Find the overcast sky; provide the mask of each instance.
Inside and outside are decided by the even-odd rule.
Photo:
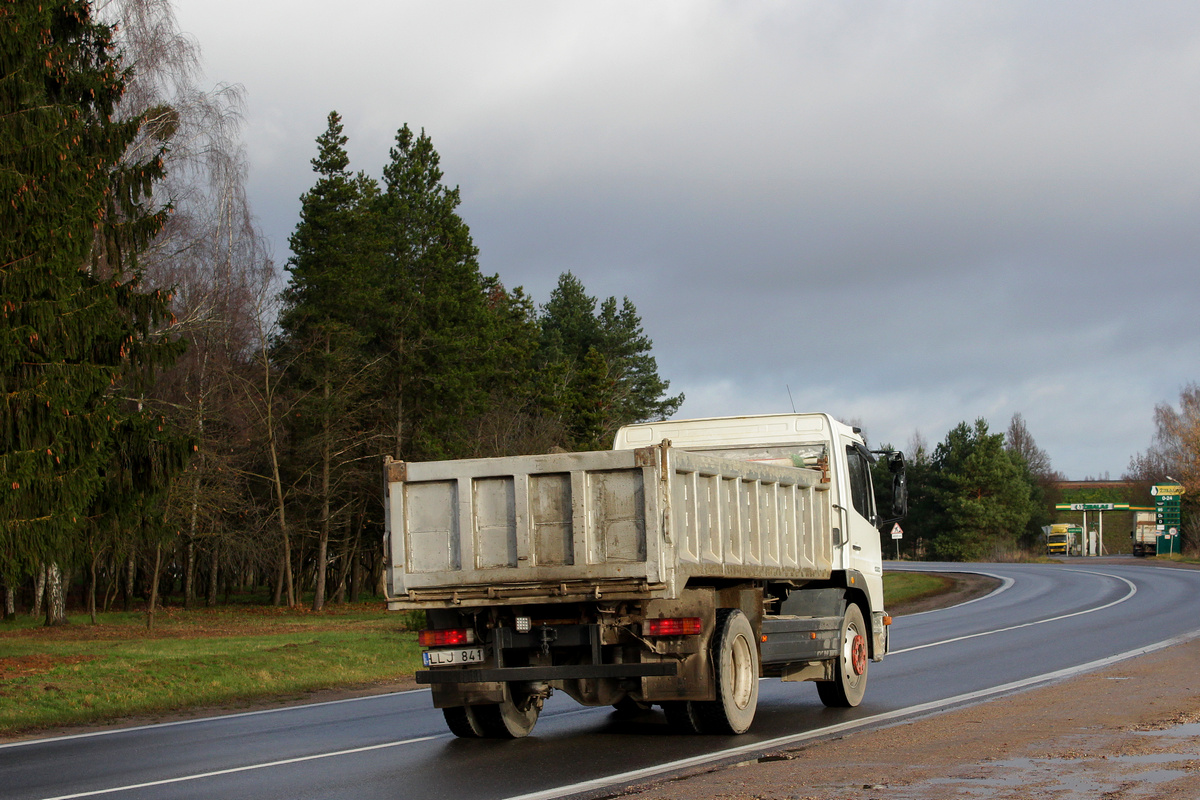
[[[1152,439],[1154,404],[1177,401],[1181,387],[1200,378],[1200,2],[765,2],[701,0],[613,2],[175,0],[179,26],[200,43],[210,83],[239,83],[246,89],[245,139],[252,205],[282,264],[328,111],[343,115],[352,167],[379,177],[396,131],[404,122],[431,135],[450,185],[458,185],[483,270],[545,302],[560,273],[571,269],[594,295],[632,298],[653,341],[660,373],[687,396],[680,417],[822,409],[862,424],[871,442],[905,446],[916,430],[933,446],[958,422],[983,417],[1000,432],[1018,411],[1055,468],[1072,478],[1119,476]]]

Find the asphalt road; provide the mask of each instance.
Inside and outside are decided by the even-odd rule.
[[[671,735],[658,710],[625,719],[609,709],[582,708],[561,693],[550,699],[531,737],[518,741],[460,740],[451,735],[424,691],[0,745],[0,795],[8,799],[100,797],[139,800],[154,798],[343,798],[401,800],[544,798],[611,793],[616,787],[712,761],[742,758],[810,739],[974,702],[1079,673],[1200,632],[1200,571],[1073,559],[1064,565],[977,565],[971,569],[1001,578],[1003,585],[987,597],[947,609],[898,618],[892,629],[892,652],[884,661],[870,664],[868,696],[857,710],[825,710],[812,685],[763,681],[758,714],[750,734],[737,737]],[[942,565],[961,572],[965,565]]]

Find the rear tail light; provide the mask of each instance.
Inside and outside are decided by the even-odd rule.
[[[690,617],[686,618],[666,618],[650,619],[646,621],[646,635],[657,637],[699,635],[702,631],[702,622],[700,618]]]
[[[474,632],[470,629],[440,629],[436,630],[424,630],[418,633],[418,643],[424,647],[440,647],[473,644],[475,640]]]

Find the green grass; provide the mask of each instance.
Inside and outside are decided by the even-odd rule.
[[[270,697],[295,696],[315,690],[393,681],[411,676],[421,661],[414,633],[405,629],[405,615],[360,607],[321,613],[264,608],[159,612],[153,632],[146,631],[144,614],[104,614],[93,627],[83,615],[62,628],[45,629],[29,618],[0,625],[0,735],[203,706],[247,703]]]
[[[930,596],[950,590],[954,587],[953,579],[932,573],[910,572],[888,572],[883,575],[885,604],[888,607]]]
[[[1176,553],[1151,556],[1150,558],[1179,563],[1195,564],[1200,562],[1200,558],[1197,558]]]

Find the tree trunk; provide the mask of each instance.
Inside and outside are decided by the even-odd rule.
[[[147,630],[153,630],[155,609],[158,601],[159,579],[161,567],[161,543],[157,543],[155,549],[154,569],[151,576],[149,598],[147,610]]]
[[[125,569],[124,606],[124,610],[127,614],[133,611],[135,591],[136,571],[136,565],[135,556],[136,548],[131,548],[126,560]]]
[[[4,588],[4,619],[9,620],[15,618],[16,614],[15,603],[15,593],[11,585],[6,584]]]
[[[190,609],[193,605],[195,594],[196,551],[195,540],[192,536],[187,536],[185,541],[184,550],[183,588],[184,602],[184,607]]]
[[[285,587],[288,607],[295,607],[296,603],[292,564],[290,538],[287,522],[286,507],[278,456],[278,444],[272,416],[268,416],[268,434],[269,452],[272,469],[272,479],[277,504],[276,509],[279,520],[281,539],[281,548],[279,570],[279,576],[274,599],[274,605],[278,606]]]
[[[358,516],[358,523],[356,527],[353,546],[349,552],[350,568],[350,603],[357,603],[360,599],[362,588],[362,565],[359,551],[364,520],[364,516],[361,512]]]
[[[325,599],[328,549],[330,529],[330,512],[331,508],[330,491],[331,431],[329,403],[331,399],[331,379],[328,365],[331,353],[331,339],[326,334],[325,343],[326,365],[323,384],[323,393],[324,407],[322,417],[321,514],[317,554],[314,599],[312,609],[319,612],[323,607]]]
[[[91,624],[95,625],[97,622],[96,592],[97,588],[97,562],[99,558],[99,554],[94,554],[90,562],[90,567],[87,604]]]
[[[31,616],[35,618],[42,616],[46,585],[46,568],[44,564],[40,564],[35,581],[34,600],[31,612]]]
[[[46,580],[45,584],[46,598],[46,626],[54,626],[66,624],[67,620],[65,607],[66,603],[65,583],[67,579],[56,562],[51,562],[46,569]]]
[[[206,600],[206,605],[210,607],[216,606],[218,602],[219,551],[219,545],[218,541],[213,539],[209,562],[209,570]]]
[[[284,585],[285,581],[284,570],[284,559],[281,557],[277,566],[272,603],[272,605],[277,607],[281,604]]]

